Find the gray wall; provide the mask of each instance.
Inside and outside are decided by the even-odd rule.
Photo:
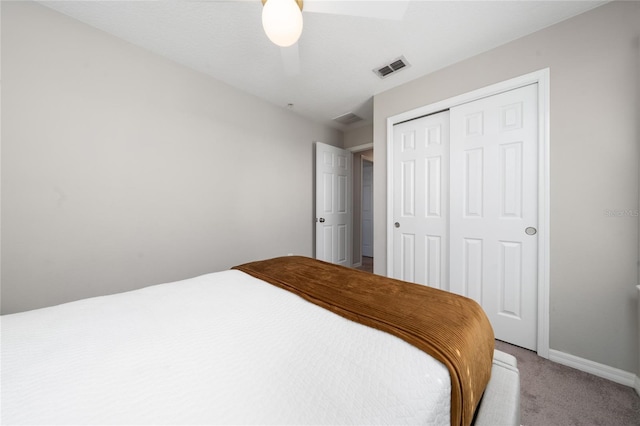
[[[367,124],[365,125],[354,129],[350,129],[344,132],[344,148],[346,149],[373,143],[373,124]]]
[[[550,283],[550,348],[630,372],[638,372],[638,341],[635,285],[638,281],[638,218],[633,215],[639,207],[638,200],[639,116],[640,68],[639,64],[640,2],[613,2],[566,21],[378,95],[374,99],[375,271],[381,275],[386,273],[386,121],[388,117],[540,69],[550,67],[551,248]],[[619,216],[606,214],[615,210],[633,212]]]
[[[313,140],[342,147],[342,133],[314,123],[34,3],[2,2],[2,313],[12,313],[87,297],[112,293],[222,270],[241,262],[291,253],[313,255]]]

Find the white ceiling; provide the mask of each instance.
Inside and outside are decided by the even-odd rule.
[[[42,4],[137,45],[216,78],[249,93],[314,120],[343,130],[351,128],[332,121],[335,117],[352,112],[366,119],[350,126],[357,127],[371,122],[373,111],[373,95],[594,8],[607,1],[551,1],[431,1],[305,0],[303,34],[294,48],[281,49],[270,42],[264,33],[261,22],[261,0],[230,0],[112,1],[86,0],[81,1],[43,1]],[[402,19],[385,19],[310,12],[314,7],[336,8],[340,6],[356,12],[375,12],[384,5],[400,13]],[[402,55],[412,66],[382,80],[371,71]],[[288,58],[295,58],[298,54],[300,71],[294,72]]]

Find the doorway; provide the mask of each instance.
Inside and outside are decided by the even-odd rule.
[[[353,252],[352,256],[354,268],[364,270],[369,272],[373,272],[373,235],[371,232],[370,249],[369,256],[363,255],[363,244],[366,245],[366,240],[367,236],[362,235],[368,231],[363,228],[363,206],[373,201],[373,177],[370,183],[371,193],[367,195],[363,193],[363,189],[367,192],[368,188],[364,188],[366,177],[362,173],[369,173],[364,168],[371,166],[370,170],[372,173],[374,168],[373,155],[373,144],[369,143],[348,148],[349,151],[353,153],[353,209]],[[370,209],[371,224],[373,225],[374,212],[372,203]],[[364,246],[364,252],[368,249]]]
[[[374,227],[373,192],[373,159],[362,155],[361,160],[362,170],[361,199],[361,245],[362,269],[373,273],[373,231]]]
[[[372,161],[366,157],[362,157],[362,185],[361,202],[362,244],[361,251],[363,257],[373,258],[373,172],[373,161]]]

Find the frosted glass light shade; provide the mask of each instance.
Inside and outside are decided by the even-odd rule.
[[[303,22],[301,10],[295,0],[267,0],[263,7],[262,20],[264,30],[269,39],[275,44],[282,47],[287,47],[293,45],[299,38],[302,32],[303,26]]]

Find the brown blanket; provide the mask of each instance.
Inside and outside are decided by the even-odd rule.
[[[244,264],[233,268],[292,292],[311,302],[349,319],[392,334],[417,347],[440,361],[448,368],[451,378],[451,425],[471,425],[474,413],[490,377],[494,345],[494,335],[490,323],[481,307],[473,300],[454,294],[424,286],[392,279],[304,257],[290,256]]]

